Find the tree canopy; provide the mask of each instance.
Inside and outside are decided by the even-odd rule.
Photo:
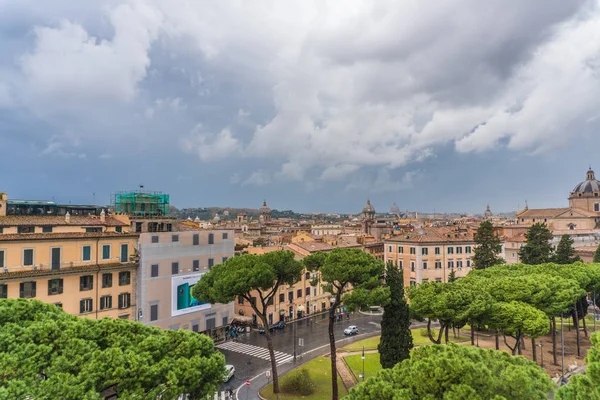
[[[480,224],[474,237],[474,240],[477,245],[474,249],[474,253],[472,260],[475,268],[479,269],[483,269],[504,263],[504,259],[498,255],[502,252],[502,247],[500,239],[494,232],[493,224],[489,221],[485,221]]]
[[[534,223],[528,230],[526,234],[526,244],[519,249],[519,258],[524,264],[535,265],[551,262],[553,248],[550,242],[553,238],[552,234],[544,223]]]
[[[573,246],[574,240],[567,234],[561,236],[559,243],[556,248],[553,258],[553,262],[560,264],[573,264],[574,262],[581,261],[580,257],[576,255],[575,249]]]
[[[594,264],[595,263],[600,263],[600,243],[595,251],[593,259]]]
[[[600,333],[596,333],[591,336],[592,345],[585,360],[586,364],[586,370],[585,374],[579,374],[571,377],[568,384],[559,388],[554,397],[559,400],[600,400]]]
[[[201,399],[215,392],[222,383],[225,363],[223,355],[214,349],[213,342],[206,336],[183,330],[172,331],[146,326],[140,323],[118,319],[91,320],[70,315],[53,305],[34,300],[16,299],[2,299],[0,305],[0,399],[46,399],[85,400],[100,399],[100,393],[113,385],[120,398],[156,399],[159,395],[164,399],[176,399],[180,394],[187,393],[194,399]]]
[[[203,275],[193,289],[193,296],[199,300],[211,303],[227,303],[233,301],[236,297],[240,297],[249,302],[254,311],[265,327],[268,327],[267,314],[268,305],[273,302],[279,287],[292,285],[299,280],[304,269],[303,265],[294,259],[294,253],[290,251],[278,251],[257,255],[247,254],[230,258],[223,263],[215,266],[207,273]],[[265,329],[265,335],[270,356],[273,380],[273,388],[275,393],[279,393],[278,377],[274,351],[269,329]]]
[[[351,400],[368,399],[388,400],[453,399],[485,400],[489,399],[500,400],[525,400],[546,399],[554,386],[548,375],[534,363],[521,357],[514,357],[505,352],[449,344],[445,346],[437,345],[419,347],[412,351],[410,359],[404,360],[393,368],[380,371],[377,376],[370,379],[352,389],[347,399]]]

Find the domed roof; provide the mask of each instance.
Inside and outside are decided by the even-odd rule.
[[[488,204],[484,213],[484,217],[489,218],[493,216],[493,215],[490,208],[489,204]]]
[[[600,192],[600,183],[595,177],[594,171],[590,168],[587,172],[586,176],[586,180],[580,183],[573,189],[572,194],[591,194],[595,192]]]
[[[267,206],[266,201],[264,201],[262,206],[261,206],[259,210],[261,214],[270,213],[271,213],[271,209]]]
[[[395,202],[394,202],[390,210],[390,214],[400,214],[400,210],[398,206],[397,206]]]
[[[362,213],[375,213],[375,209],[374,208],[371,204],[369,199],[366,204],[362,210]]]

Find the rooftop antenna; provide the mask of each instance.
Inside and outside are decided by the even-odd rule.
[[[93,200],[92,204],[95,205],[96,204],[95,201],[95,192],[93,192]]]
[[[144,185],[143,184],[139,184],[139,186],[140,192],[144,187]]]

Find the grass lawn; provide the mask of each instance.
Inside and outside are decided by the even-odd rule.
[[[380,341],[380,337],[376,336],[344,346],[341,351],[349,352],[362,351],[364,345],[364,350],[377,350],[377,347]],[[412,329],[413,343],[416,346],[433,344],[428,337],[421,335],[421,330],[426,328],[419,328],[417,329]],[[457,339],[453,337],[452,331],[449,331],[449,341],[455,343],[467,341],[470,338],[462,336]],[[461,334],[469,334],[468,330],[461,329]],[[438,330],[434,330],[432,333],[434,337],[437,337]],[[444,340],[442,336],[442,344]]]
[[[376,375],[378,371],[382,368],[380,362],[380,357],[379,353],[366,353],[364,362],[365,380]],[[360,354],[353,355],[347,356],[343,358],[359,383],[361,380],[359,377],[363,370],[363,361]]]
[[[331,362],[329,358],[322,357],[318,357],[299,367],[300,368],[306,368],[309,372],[316,385],[316,389],[313,395],[309,396],[301,397],[294,395],[287,395],[283,393],[278,394],[280,399],[298,399],[300,398],[310,400],[326,400],[331,399]],[[260,391],[261,396],[269,400],[275,400],[276,398],[272,391],[272,383]],[[340,377],[338,375],[338,389],[340,398],[344,397],[347,393]],[[282,380],[283,377],[280,377],[280,387]]]

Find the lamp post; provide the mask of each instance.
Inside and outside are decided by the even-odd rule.
[[[364,347],[363,345],[362,354],[362,378],[364,383],[365,377],[365,368],[364,370],[365,356]]]
[[[294,344],[293,357],[293,362],[296,363],[296,323],[293,323],[293,340]]]
[[[561,381],[560,385],[562,386],[564,383],[564,334],[563,317],[563,313],[561,313],[561,349],[562,353],[561,370]]]
[[[596,302],[595,289],[594,287],[592,294],[592,304],[594,312],[594,332],[596,332]]]
[[[543,358],[543,343],[541,340],[538,345],[537,343],[538,348],[539,347],[540,347],[541,363],[541,364],[542,369],[544,365]]]

